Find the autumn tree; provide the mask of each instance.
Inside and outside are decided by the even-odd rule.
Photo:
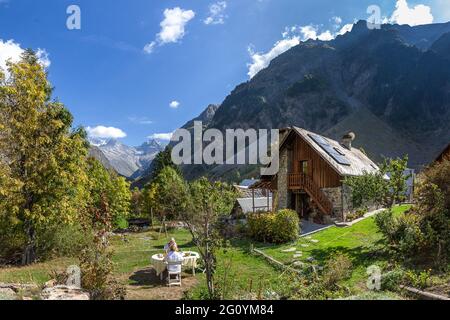
[[[120,225],[130,214],[131,197],[130,184],[124,178],[111,171],[109,171],[97,160],[93,158],[88,158],[87,163],[87,169],[88,181],[86,187],[88,195],[88,206],[95,207],[100,205],[99,199],[103,197],[107,204],[109,211],[111,212],[112,226],[116,228],[122,226]]]
[[[146,200],[161,220],[165,220],[166,218],[173,219],[178,217],[181,212],[185,210],[187,198],[187,184],[178,172],[170,166],[163,168],[159,175],[155,178],[151,184],[146,187],[146,193],[148,197]]]
[[[83,203],[81,186],[84,179],[84,160],[87,153],[87,147],[83,130],[71,130],[73,117],[61,103],[51,100],[52,88],[45,71],[33,51],[28,50],[23,53],[20,61],[16,63],[7,62],[8,77],[0,71],[0,197],[4,197],[0,210],[22,231],[26,239],[23,250],[22,263],[27,264],[34,262],[36,258],[36,228],[52,221],[69,222],[76,218],[78,207]]]

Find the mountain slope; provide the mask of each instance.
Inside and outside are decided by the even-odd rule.
[[[357,137],[354,144],[363,148],[376,162],[385,157],[409,155],[411,167],[419,169],[428,164],[450,142],[450,23],[435,24],[412,27],[395,25],[383,25],[380,30],[368,30],[365,20],[354,24],[352,31],[327,42],[316,40],[303,42],[275,58],[266,69],[262,70],[250,80],[237,86],[226,98],[210,119],[205,127],[218,129],[279,128],[298,126],[339,140],[345,132],[354,131]],[[202,175],[229,180],[236,180],[257,175],[257,170],[253,167],[190,165],[181,167],[187,179],[194,179]],[[193,120],[184,127],[191,127]]]
[[[380,30],[368,30],[364,21],[359,21],[352,31],[330,42],[310,41],[302,43],[274,59],[269,66],[249,81],[240,85],[225,99],[209,126],[221,129],[230,128],[279,128],[294,125],[323,134],[328,134],[337,139],[348,130],[356,131],[357,141],[377,161],[383,156],[398,156],[409,153],[411,167],[419,168],[432,160],[435,153],[450,141],[450,50],[450,23],[415,27],[392,25],[386,25]]]
[[[126,145],[115,139],[101,140],[95,139],[91,139],[91,150],[98,153],[98,149],[108,161],[110,166],[112,166],[116,172],[123,176],[131,179],[135,179],[142,175],[149,166],[158,153],[165,148],[157,140],[151,140],[138,147],[131,147]],[[98,156],[96,158],[103,162]]]

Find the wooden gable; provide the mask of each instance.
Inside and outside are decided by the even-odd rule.
[[[292,168],[290,173],[297,174],[302,173],[302,169],[301,167],[303,162],[307,161],[308,173],[319,188],[332,188],[342,186],[342,178],[328,162],[322,158],[320,154],[307,143],[301,136],[295,134],[289,138],[290,147],[289,156],[291,159]]]

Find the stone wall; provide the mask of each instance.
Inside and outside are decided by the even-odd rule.
[[[277,210],[282,209],[289,208],[290,198],[288,190],[288,182],[289,166],[288,151],[285,147],[280,154],[280,164],[278,176],[277,182],[278,181],[277,191],[278,195],[278,203]]]
[[[337,218],[339,220],[343,219],[343,207],[342,198],[343,200],[342,193],[342,189],[341,187],[337,187],[335,188],[325,188],[321,189],[332,203],[333,205],[333,218]]]

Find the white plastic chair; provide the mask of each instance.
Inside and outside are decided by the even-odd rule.
[[[182,286],[181,280],[182,276],[181,277],[182,269],[182,261],[169,261],[167,262],[168,280],[168,285],[169,287],[174,286]]]

